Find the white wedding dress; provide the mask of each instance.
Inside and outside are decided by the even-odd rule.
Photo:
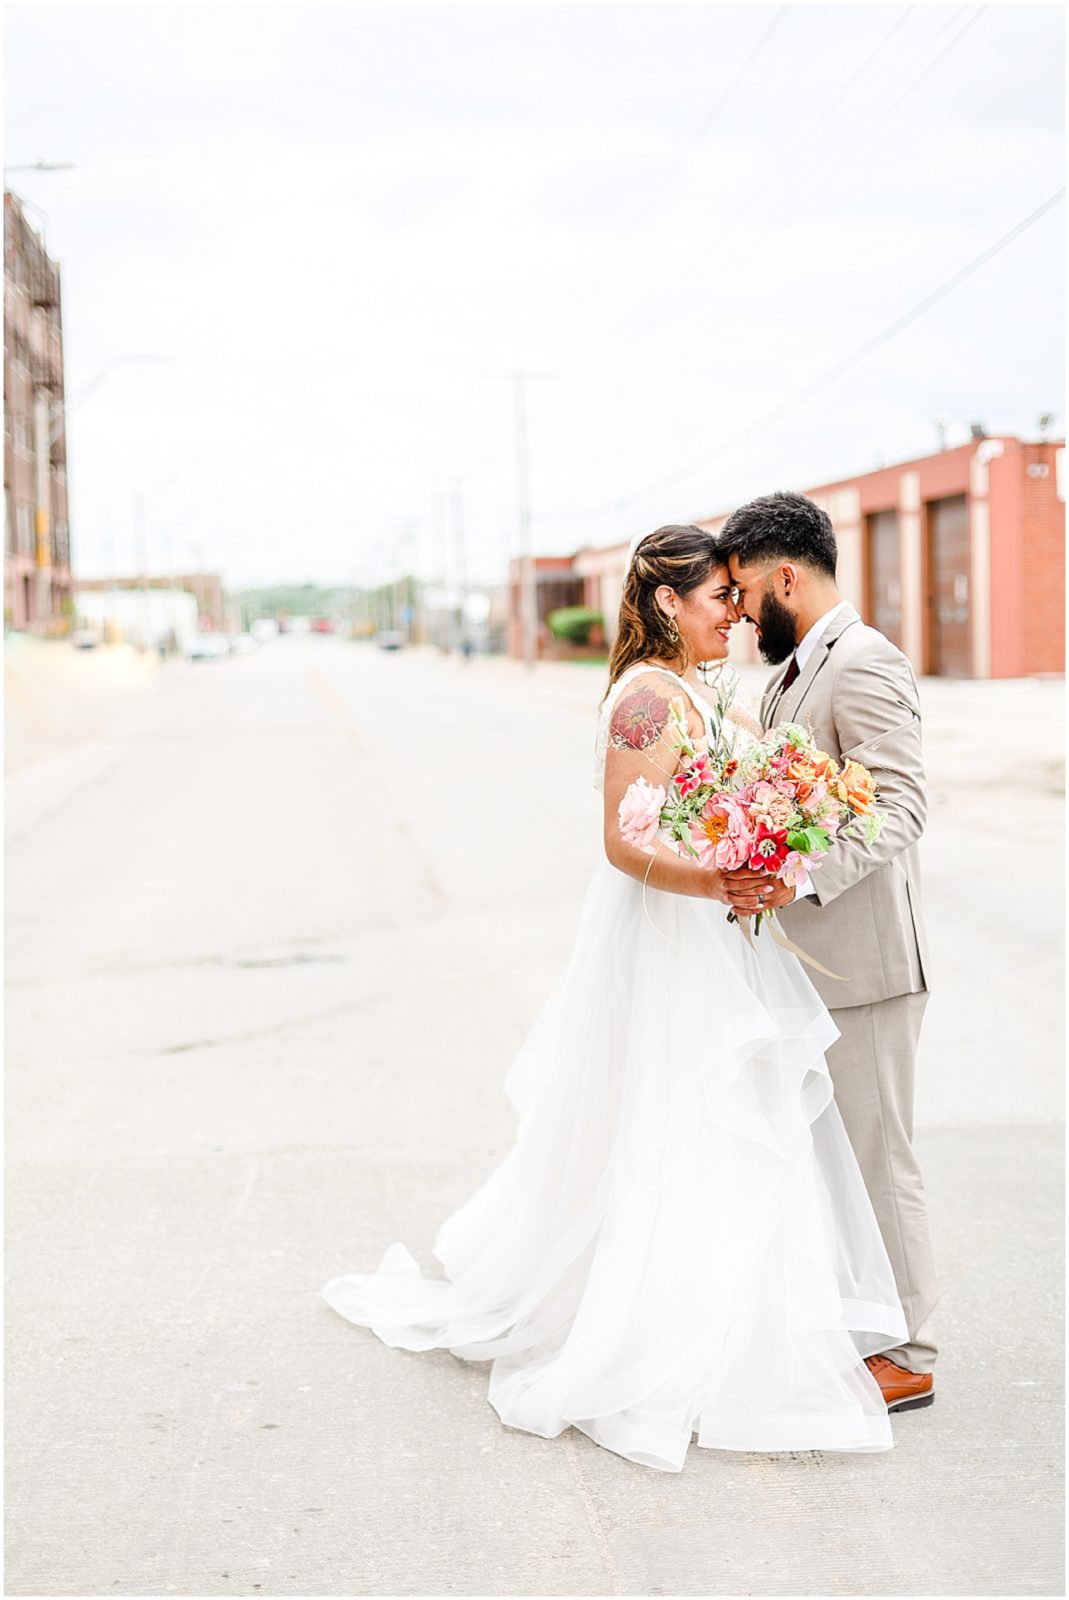
[[[549,1438],[571,1426],[637,1464],[678,1472],[696,1432],[699,1446],[736,1451],[883,1450],[893,1445],[886,1407],[863,1358],[905,1341],[907,1333],[887,1254],[837,1108],[823,1054],[838,1032],[798,961],[765,935],[751,949],[722,904],[651,890],[602,861],[587,892],[572,957],[512,1067],[504,1086],[519,1115],[516,1143],[484,1185],[441,1226],[433,1249],[448,1281],[426,1280],[402,1243],[390,1245],[376,1273],[336,1277],[322,1291],[330,1306],[390,1345],[412,1350],[447,1348],[460,1358],[490,1361],[489,1397],[503,1424]],[[602,770],[614,695],[641,666],[619,680],[601,712],[598,765]],[[711,726],[711,707],[677,679]]]

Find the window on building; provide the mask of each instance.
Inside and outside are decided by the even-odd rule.
[[[33,555],[35,548],[35,508],[33,503],[21,500],[16,507],[16,527],[17,549],[20,554]]]
[[[29,419],[23,415],[17,415],[14,419],[14,442],[16,450],[24,457],[28,459],[33,459],[35,453],[33,431]]]

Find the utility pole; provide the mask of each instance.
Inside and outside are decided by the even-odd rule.
[[[139,637],[137,641],[137,648],[143,651],[147,646],[148,633],[147,618],[147,551],[145,521],[145,497],[142,492],[134,495],[134,525],[138,594]]]
[[[520,601],[524,663],[529,669],[536,663],[537,597],[534,565],[531,547],[528,455],[524,371],[514,373],[514,403],[516,439],[520,574]]]
[[[414,609],[414,596],[412,571],[414,559],[415,525],[412,521],[400,525],[392,545],[397,563],[397,570],[394,582],[396,619],[395,625],[404,632],[406,644],[412,644]]]
[[[448,651],[448,621],[445,609],[445,596],[448,577],[448,541],[447,537],[444,494],[436,493],[433,498],[432,509],[432,530],[434,585],[437,597],[433,631],[433,641],[442,654]]]
[[[108,531],[105,536],[105,559],[107,574],[111,581],[109,591],[109,604],[103,627],[104,642],[109,645],[116,643],[119,638],[119,604],[118,571],[116,563],[113,525],[109,517],[107,525]]]
[[[529,485],[529,470],[526,407],[526,381],[532,377],[548,377],[554,374],[515,368],[511,373],[501,372],[486,373],[486,377],[510,377],[513,385],[517,484],[520,608],[522,639],[522,657],[527,667],[534,667],[537,658],[538,603],[536,567],[532,551]],[[510,625],[511,621],[511,596],[510,592]]]
[[[198,541],[194,541],[190,547],[193,553],[195,570],[194,581],[194,593],[197,603],[197,631],[204,631],[204,621],[207,611],[207,591],[204,579],[205,564],[202,544]]]
[[[468,594],[465,537],[463,517],[463,488],[461,479],[453,479],[450,486],[450,503],[458,588],[460,596],[460,649],[464,650],[467,637],[467,610]]]

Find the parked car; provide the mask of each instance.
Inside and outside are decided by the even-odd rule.
[[[396,650],[402,648],[405,642],[404,636],[399,630],[382,630],[377,637],[377,643],[382,650]]]
[[[101,631],[95,624],[74,629],[71,635],[71,642],[74,647],[80,649],[93,649],[101,642]]]
[[[230,652],[235,655],[254,653],[259,647],[256,637],[250,633],[243,633],[235,636],[230,642]]]
[[[230,642],[226,635],[216,632],[203,632],[194,636],[188,645],[186,651],[187,659],[191,661],[204,660],[217,660],[230,654]]]

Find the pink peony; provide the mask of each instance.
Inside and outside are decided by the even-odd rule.
[[[718,868],[725,871],[732,870],[744,864],[752,848],[754,835],[743,803],[736,797],[724,795],[711,799],[691,827],[691,839],[703,866]]]
[[[619,828],[624,841],[651,855],[655,849],[660,823],[660,815],[666,800],[666,792],[663,786],[654,787],[642,776],[629,785],[618,808]]]
[[[728,831],[717,853],[717,866],[722,870],[728,871],[744,865],[753,844],[754,834],[745,804],[736,799],[729,798],[724,801],[727,813]]]

